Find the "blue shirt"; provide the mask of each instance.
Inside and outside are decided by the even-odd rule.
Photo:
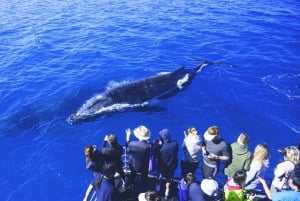
[[[229,148],[226,142],[221,138],[216,140],[210,141],[205,140],[205,144],[206,148],[208,154],[214,154],[220,156],[226,156],[230,158],[231,156],[229,150]],[[215,160],[211,159],[206,156],[204,156],[203,159],[203,161],[207,166],[212,167],[219,167],[220,163],[220,160]]]
[[[193,183],[189,186],[189,190],[188,195],[190,201],[208,201],[205,198],[204,194],[198,183]]]
[[[92,184],[94,189],[96,190],[96,193],[97,201],[112,201],[117,200],[114,198],[116,198],[114,194],[115,194],[114,185],[111,181],[101,176],[103,175],[99,174],[96,174],[91,184]],[[102,177],[102,181],[99,187],[97,186],[97,182],[100,177]]]
[[[130,164],[135,171],[138,172],[147,172],[148,175],[149,161],[149,160],[151,149],[151,144],[146,141],[132,141],[127,143],[127,150],[130,155],[131,155],[130,160]]]
[[[286,191],[277,192],[273,192],[272,195],[272,201],[300,201],[300,192],[290,190],[286,190]]]

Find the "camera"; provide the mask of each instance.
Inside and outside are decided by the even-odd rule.
[[[298,146],[290,146],[280,149],[277,150],[278,152],[284,156],[287,156],[287,152],[290,152],[290,150],[297,150],[298,149],[300,151],[299,147],[300,149],[300,144],[296,145]]]
[[[256,194],[254,192],[250,191],[245,191],[244,194],[244,199],[249,199],[251,195],[252,196],[255,196]]]
[[[287,148],[284,148],[276,150],[281,154],[285,156],[286,156],[287,152]]]

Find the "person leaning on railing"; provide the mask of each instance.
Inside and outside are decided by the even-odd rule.
[[[230,160],[230,155],[229,148],[227,144],[221,136],[220,136],[218,127],[216,126],[212,126],[208,128],[204,134],[204,146],[202,146],[203,159],[202,164],[202,176],[205,178],[215,178],[219,170],[220,166],[220,161],[224,161],[225,162],[229,160]]]
[[[293,171],[289,177],[288,178],[288,185],[290,189],[291,190],[284,190],[276,192],[271,192],[271,191],[266,182],[263,178],[259,177],[259,179],[263,186],[265,192],[268,198],[273,201],[300,201],[300,172],[298,169],[297,171]]]
[[[288,188],[287,176],[295,169],[296,165],[298,165],[300,160],[300,152],[296,146],[291,146],[285,148],[282,153],[284,158],[284,161],[278,164],[277,165],[274,171],[274,178],[271,185],[271,192],[283,190]]]

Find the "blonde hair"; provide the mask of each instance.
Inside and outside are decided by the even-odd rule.
[[[248,134],[244,133],[240,133],[239,138],[238,136],[237,142],[238,142],[244,145],[248,145],[249,143],[249,138]]]
[[[269,149],[267,145],[263,143],[262,144],[258,144],[255,148],[253,156],[253,161],[257,161],[261,164],[263,164],[264,160],[268,158],[269,158]]]
[[[291,161],[295,164],[297,165],[299,162],[299,151],[297,147],[293,146],[289,147],[287,147],[286,150],[286,160],[290,160]]]
[[[198,132],[196,128],[195,127],[191,127],[187,129],[186,134],[186,138],[191,138],[192,140],[196,140],[196,142],[199,140],[201,140],[200,135],[199,137]]]
[[[187,133],[190,134],[194,135],[198,135],[198,132],[196,128],[194,127],[190,127],[189,129],[188,127]]]

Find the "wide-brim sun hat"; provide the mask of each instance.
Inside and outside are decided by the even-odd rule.
[[[215,196],[217,194],[219,187],[217,182],[213,179],[203,179],[200,185],[201,188],[204,193],[209,196]]]
[[[204,139],[207,141],[212,141],[218,134],[218,128],[216,126],[212,126],[208,128],[204,134]]]
[[[135,129],[134,130],[133,132],[136,137],[140,140],[149,140],[151,136],[151,134],[150,130],[146,127],[142,125],[140,126]]]

